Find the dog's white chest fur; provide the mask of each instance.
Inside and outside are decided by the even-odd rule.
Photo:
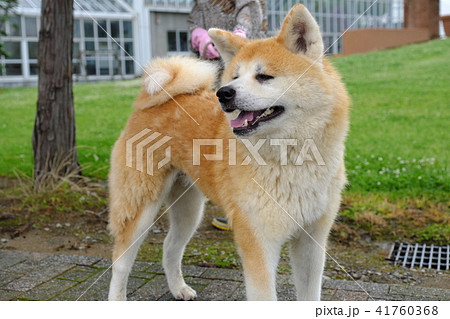
[[[317,221],[326,211],[330,195],[330,188],[335,187],[333,179],[339,167],[343,151],[341,147],[323,153],[324,165],[318,165],[315,157],[313,161],[306,161],[301,165],[294,165],[300,150],[300,146],[292,149],[288,157],[288,165],[280,165],[279,153],[272,149],[271,160],[277,161],[276,165],[255,165],[253,178],[238,191],[241,207],[247,213],[251,222],[258,224],[260,229],[264,229],[264,237],[268,236],[281,241],[293,236],[303,228]],[[339,181],[340,185],[345,181]]]

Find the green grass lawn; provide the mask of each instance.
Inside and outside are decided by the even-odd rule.
[[[450,39],[446,39],[367,54],[336,58],[332,60],[340,71],[352,97],[351,128],[348,139],[346,160],[350,184],[348,192],[363,193],[378,193],[404,197],[412,197],[424,194],[439,201],[445,200],[449,193],[448,154],[449,148],[450,100],[450,66],[448,58],[450,50]],[[102,180],[107,176],[110,151],[132,110],[131,105],[139,89],[139,80],[126,81],[74,84],[74,90],[79,161],[86,168],[85,174]],[[12,89],[0,89],[0,176],[14,176],[15,170],[31,175],[32,169],[32,159],[31,136],[33,128],[37,96],[37,88],[16,88]]]
[[[450,115],[450,65],[449,61],[450,39],[439,40],[361,55],[356,55],[334,59],[334,63],[340,71],[352,98],[351,127],[348,139],[346,160],[351,190],[359,191],[395,193],[404,196],[416,196],[424,193],[448,199],[449,185],[449,152],[450,148],[449,137]]]
[[[118,137],[132,111],[131,105],[140,88],[140,80],[88,83],[78,83],[73,86],[76,117],[76,130],[79,161],[85,168],[84,174],[101,179],[106,178],[109,165],[109,157],[113,144]],[[33,165],[31,140],[36,109],[37,93],[37,88],[26,88],[0,89],[0,108],[1,112],[0,129],[0,176],[14,176],[14,170],[21,171],[31,176]]]

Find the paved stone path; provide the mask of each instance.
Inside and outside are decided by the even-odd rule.
[[[111,264],[111,260],[98,257],[92,257],[72,255],[57,255],[5,250],[0,250],[0,300],[76,300],[82,295],[81,300],[106,300],[111,272],[106,270]],[[325,279],[323,283],[322,300],[373,300],[450,300],[450,289],[441,289],[372,283]],[[209,268],[194,266],[185,266],[183,270],[186,277],[186,282],[194,288],[198,294],[197,300],[245,300],[245,290],[241,271],[216,268]],[[161,265],[145,262],[135,262],[128,284],[128,300],[174,300],[168,289],[165,277]],[[283,300],[295,300],[295,291],[289,276],[278,276],[278,299]],[[370,298],[364,290],[370,294]]]

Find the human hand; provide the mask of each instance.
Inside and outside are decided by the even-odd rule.
[[[194,50],[198,52],[203,57],[207,59],[213,59],[221,57],[219,53],[215,48],[213,43],[206,30],[202,28],[197,28],[192,31],[191,38],[191,44]]]

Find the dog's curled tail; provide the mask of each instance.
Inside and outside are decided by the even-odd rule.
[[[173,56],[168,58],[158,58],[149,63],[145,68],[142,87],[138,97],[134,104],[135,109],[143,109],[162,104],[168,101],[174,97],[181,94],[193,94],[201,90],[212,90],[216,79],[217,69],[215,65],[209,62],[200,60],[194,57],[178,56]]]

